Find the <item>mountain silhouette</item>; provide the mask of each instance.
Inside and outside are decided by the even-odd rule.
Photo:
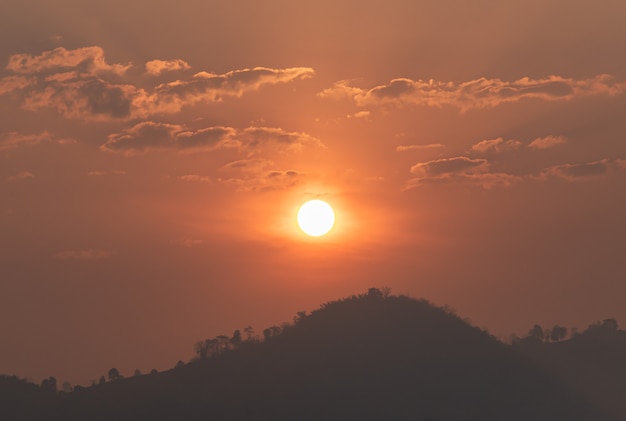
[[[12,413],[14,420],[371,420],[488,421],[601,421],[610,419],[552,372],[544,369],[513,347],[502,343],[448,311],[424,301],[402,296],[392,296],[378,289],[370,289],[368,293],[328,303],[308,315],[300,313],[293,324],[264,330],[265,341],[249,339],[214,352],[165,372],[117,379],[86,388],[77,388],[71,393],[60,393],[53,402],[36,395],[30,407],[38,405],[38,413]]]

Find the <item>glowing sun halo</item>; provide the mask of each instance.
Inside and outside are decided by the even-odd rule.
[[[300,228],[304,233],[310,236],[317,237],[321,236],[329,232],[333,227],[335,220],[335,216],[333,210],[329,204],[321,200],[310,200],[302,205],[299,210],[297,217],[297,221]]]

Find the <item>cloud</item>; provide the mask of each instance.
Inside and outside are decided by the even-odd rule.
[[[23,89],[31,85],[35,82],[35,79],[27,77],[21,76],[10,76],[0,79],[0,96],[14,91]]]
[[[167,72],[190,69],[190,65],[183,60],[177,59],[175,60],[151,60],[145,64],[146,72],[150,75],[154,76],[158,76],[165,72]]]
[[[497,138],[488,140],[483,140],[471,146],[472,151],[484,153],[491,152],[495,152],[497,153],[512,150],[518,149],[522,143],[520,141],[512,139],[506,141],[501,137]]]
[[[161,113],[178,113],[183,107],[202,102],[217,102],[226,97],[241,97],[245,92],[257,90],[262,86],[288,82],[293,80],[311,77],[314,73],[313,69],[303,67],[280,69],[258,67],[251,69],[236,70],[221,75],[204,72],[196,73],[191,80],[179,80],[159,85],[151,92],[136,98],[134,104],[137,116],[144,116]]]
[[[605,159],[601,160],[584,163],[568,164],[564,164],[551,167],[543,171],[539,177],[541,179],[545,179],[551,176],[571,181],[589,180],[601,178],[626,168],[625,161],[618,159],[616,160]]]
[[[542,138],[536,138],[527,146],[532,149],[539,150],[550,148],[567,142],[567,138],[563,136],[554,136],[550,135]]]
[[[100,171],[96,170],[94,171],[89,171],[86,175],[93,177],[100,177],[110,175],[126,175],[126,171],[121,170],[105,171]]]
[[[472,173],[484,171],[488,161],[484,159],[472,159],[467,157],[462,156],[458,157],[438,159],[425,162],[418,163],[411,167],[410,172],[423,178],[436,177],[448,174],[461,173]]]
[[[29,54],[17,54],[10,56],[6,70],[21,74],[31,75],[45,73],[57,73],[72,70],[76,70],[81,73],[94,74],[101,72],[109,72],[117,74],[124,74],[132,65],[115,64],[111,65],[106,63],[103,48],[96,46],[92,46],[70,50],[60,47],[53,50],[44,52],[38,56],[34,56]]]
[[[372,112],[368,111],[363,110],[365,111],[360,111],[353,114],[346,116],[349,118],[354,118],[361,119],[369,117],[371,113]]]
[[[48,108],[53,109],[65,118],[102,120],[107,119],[120,119],[132,117],[133,110],[133,102],[140,91],[133,85],[113,84],[95,76],[86,77],[74,72],[49,78],[37,85],[39,89],[30,90],[25,94],[22,106],[25,110],[35,111]]]
[[[251,127],[242,130],[238,130],[230,127],[216,126],[195,130],[187,130],[182,126],[178,125],[145,121],[137,124],[131,128],[119,133],[109,135],[106,143],[101,146],[102,150],[132,155],[151,151],[174,150],[193,152],[198,151],[210,151],[222,148],[234,148],[252,153],[264,147],[273,146],[288,150],[301,148],[308,145],[323,146],[319,140],[305,133],[293,132],[287,132],[279,128]]]
[[[408,151],[419,150],[436,149],[445,147],[445,145],[437,143],[438,144],[426,144],[420,145],[421,144],[400,145],[395,148],[397,152],[404,152]]]
[[[211,178],[207,176],[203,176],[196,174],[188,174],[179,177],[179,180],[190,182],[196,182],[211,183]]]
[[[250,173],[244,178],[237,178],[219,179],[224,184],[235,186],[238,191],[252,191],[256,192],[280,190],[287,189],[299,184],[304,174],[294,170],[279,171],[278,169],[261,173]]]
[[[248,159],[233,161],[226,164],[221,169],[228,170],[233,170],[245,172],[253,172],[257,173],[273,165],[273,162],[265,159],[257,158],[251,158],[253,159]]]
[[[245,93],[266,86],[311,77],[314,73],[313,69],[305,67],[278,69],[259,67],[232,71],[222,74],[199,72],[189,79],[160,84],[149,89],[118,81],[131,66],[120,64],[107,64],[102,47],[88,47],[70,50],[61,47],[35,56],[28,54],[18,54],[11,56],[6,69],[16,74],[0,79],[0,95],[21,89],[21,107],[33,111],[46,108],[54,110],[66,118],[95,120],[145,118],[157,114],[179,113],[183,107],[203,102],[217,102],[226,97],[240,97]],[[182,60],[153,60],[146,63],[147,74],[156,75],[166,71],[188,69],[189,65]]]
[[[417,176],[407,181],[404,190],[408,190],[424,184],[451,183],[464,183],[479,186],[486,189],[490,189],[498,186],[503,187],[507,187],[516,182],[521,180],[521,177],[505,173],[495,173],[489,172],[489,164],[487,160],[483,159],[472,159],[468,157],[461,156],[457,157],[440,159],[419,163],[411,167],[411,173]]]
[[[55,258],[63,260],[76,260],[89,261],[102,260],[110,257],[113,255],[113,251],[103,250],[99,250],[90,249],[86,250],[71,250],[58,252],[55,256]]]
[[[276,145],[290,149],[295,149],[299,150],[305,146],[323,147],[324,146],[320,140],[304,132],[288,132],[280,128],[260,127],[250,127],[245,129],[238,134],[238,139],[242,142],[242,146],[246,149],[251,150],[260,146],[272,145]]]
[[[37,145],[43,142],[52,141],[52,136],[48,131],[44,131],[38,134],[23,134],[16,132],[10,132],[0,136],[0,152],[11,150],[20,147]]]
[[[540,79],[532,79],[527,77],[513,81],[504,81],[500,79],[481,78],[461,83],[445,82],[433,80],[425,81],[402,78],[394,79],[386,84],[367,89],[351,86],[349,81],[339,81],[330,88],[321,91],[318,95],[323,98],[340,99],[352,99],[358,106],[411,105],[441,107],[446,105],[456,107],[464,111],[476,108],[488,108],[525,99],[538,99],[547,101],[560,100],[570,100],[576,97],[592,95],[615,95],[623,93],[626,89],[626,82],[614,83],[611,76],[602,74],[590,79],[574,79],[557,76],[550,76]]]
[[[21,180],[35,178],[34,174],[28,171],[22,171],[18,173],[7,178],[8,181],[16,181]]]

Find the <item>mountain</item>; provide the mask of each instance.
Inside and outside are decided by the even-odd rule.
[[[166,372],[116,380],[62,394],[52,403],[42,400],[38,414],[14,415],[15,420],[316,420],[544,421],[598,421],[610,419],[554,375],[541,368],[513,347],[501,343],[482,330],[471,326],[450,312],[424,301],[402,296],[390,296],[377,289],[370,289],[369,293],[328,303],[309,315],[299,314],[294,324],[265,330],[265,341],[251,339],[232,346],[214,347],[211,353],[199,353],[204,357]]]

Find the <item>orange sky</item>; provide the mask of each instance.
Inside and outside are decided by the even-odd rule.
[[[194,342],[252,324],[257,330],[289,320],[297,311],[314,309],[322,302],[381,286],[448,306],[495,334],[523,333],[535,323],[583,328],[600,318],[615,317],[626,324],[626,222],[626,59],[620,52],[626,44],[624,1],[408,1],[155,1],[134,0],[99,2],[33,0],[0,4],[0,165],[0,372],[39,380],[50,375],[84,385],[116,366],[123,374],[167,368],[192,357]],[[314,197],[331,202],[338,216],[334,231],[319,239],[306,238],[294,225],[298,205]]]

